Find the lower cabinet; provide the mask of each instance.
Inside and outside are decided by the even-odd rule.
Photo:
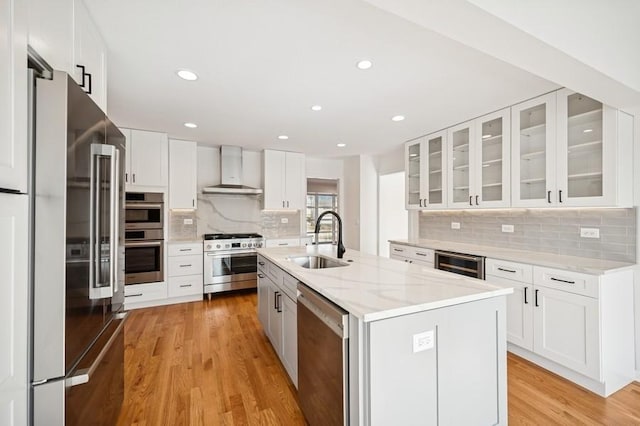
[[[507,297],[507,338],[511,350],[603,396],[607,396],[633,380],[634,372],[633,347],[633,272],[629,270],[597,276],[517,263],[486,259],[486,281],[494,285],[513,288],[515,292]]]
[[[297,387],[297,317],[296,288],[297,280],[261,256],[258,256],[258,317],[268,337],[294,385]],[[266,270],[273,272],[276,268],[279,273],[267,275]],[[270,277],[276,277],[275,281]]]
[[[434,250],[430,249],[401,245],[392,243],[390,246],[390,258],[393,259],[434,268]]]

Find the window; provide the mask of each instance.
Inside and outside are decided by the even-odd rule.
[[[314,238],[315,223],[319,215],[326,211],[331,210],[337,212],[338,206],[338,198],[337,194],[318,193],[308,193],[306,199],[306,211],[307,235]],[[318,237],[318,244],[329,244],[337,241],[337,222],[334,216],[325,216],[322,220],[320,226],[320,231]]]

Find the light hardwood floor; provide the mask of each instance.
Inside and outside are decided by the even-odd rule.
[[[259,324],[256,314],[256,296],[254,292],[242,292],[229,295],[217,296],[213,300],[132,311],[125,328],[125,399],[118,425],[304,425],[305,421],[299,409],[295,390]],[[509,423],[513,425],[640,425],[640,384],[636,382],[605,400],[516,356],[508,354],[508,373]]]

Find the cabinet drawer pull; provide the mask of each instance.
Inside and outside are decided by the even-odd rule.
[[[562,190],[559,190],[559,203],[560,203],[564,202],[562,200]]]
[[[539,289],[536,289],[535,292],[535,307],[539,307],[538,301],[538,297]]]
[[[528,304],[528,302],[527,297],[528,287],[524,287],[524,304]]]
[[[278,243],[279,246],[287,246],[290,244],[288,243]]]
[[[266,277],[262,274],[258,274],[258,277],[262,279],[263,279]]]
[[[277,296],[276,297],[278,302],[277,307],[277,311],[278,313],[282,312],[282,307],[281,300],[282,294],[278,292]]]
[[[185,252],[192,251],[192,249],[190,248],[182,248],[184,249],[179,249],[180,252]]]
[[[136,294],[127,295],[124,297],[139,297],[144,295],[141,293]]]
[[[426,257],[427,255],[426,253],[416,252],[416,255]]]
[[[548,203],[551,203],[551,191],[549,190],[547,195],[547,199]]]
[[[259,265],[264,266],[265,264],[265,262],[258,262]]]
[[[182,285],[178,286],[181,288],[192,287],[192,284],[184,284]]]
[[[573,281],[565,280],[553,277],[551,277],[550,280],[554,281],[561,282],[569,284],[575,284],[575,281]]]
[[[423,207],[422,202],[424,201],[421,199],[419,199],[419,203],[420,207]]]
[[[475,204],[478,205],[479,205],[479,195],[476,195],[475,198]]]
[[[402,249],[394,248],[393,250],[397,252],[404,252],[404,249]]]
[[[473,205],[472,200],[473,196],[469,196],[469,205],[471,206]]]
[[[183,265],[179,265],[179,266],[184,268],[185,267],[192,267],[192,264],[181,264]]]
[[[502,271],[511,273],[515,273],[518,271],[514,270],[506,269],[500,267],[496,268],[500,271]]]
[[[277,291],[275,292],[274,293],[274,308],[277,312],[279,308],[278,305],[278,298],[279,292]]]

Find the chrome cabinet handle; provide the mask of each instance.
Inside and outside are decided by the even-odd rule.
[[[141,293],[136,293],[138,294],[133,294],[127,295],[124,297],[139,297],[144,295]]]
[[[266,277],[262,274],[258,274],[258,277],[262,279],[263,279]]]
[[[187,267],[192,267],[192,264],[182,264],[178,266],[182,268]]]
[[[184,285],[180,285],[180,288],[192,287],[192,284],[182,284]]]
[[[187,249],[183,248],[184,249],[179,249],[180,252],[185,252],[192,251],[192,249],[190,248]]]
[[[393,250],[397,252],[404,252],[404,250],[402,249],[394,248]]]
[[[506,269],[500,267],[496,268],[501,271],[512,273],[516,273],[518,271],[514,270]]]

